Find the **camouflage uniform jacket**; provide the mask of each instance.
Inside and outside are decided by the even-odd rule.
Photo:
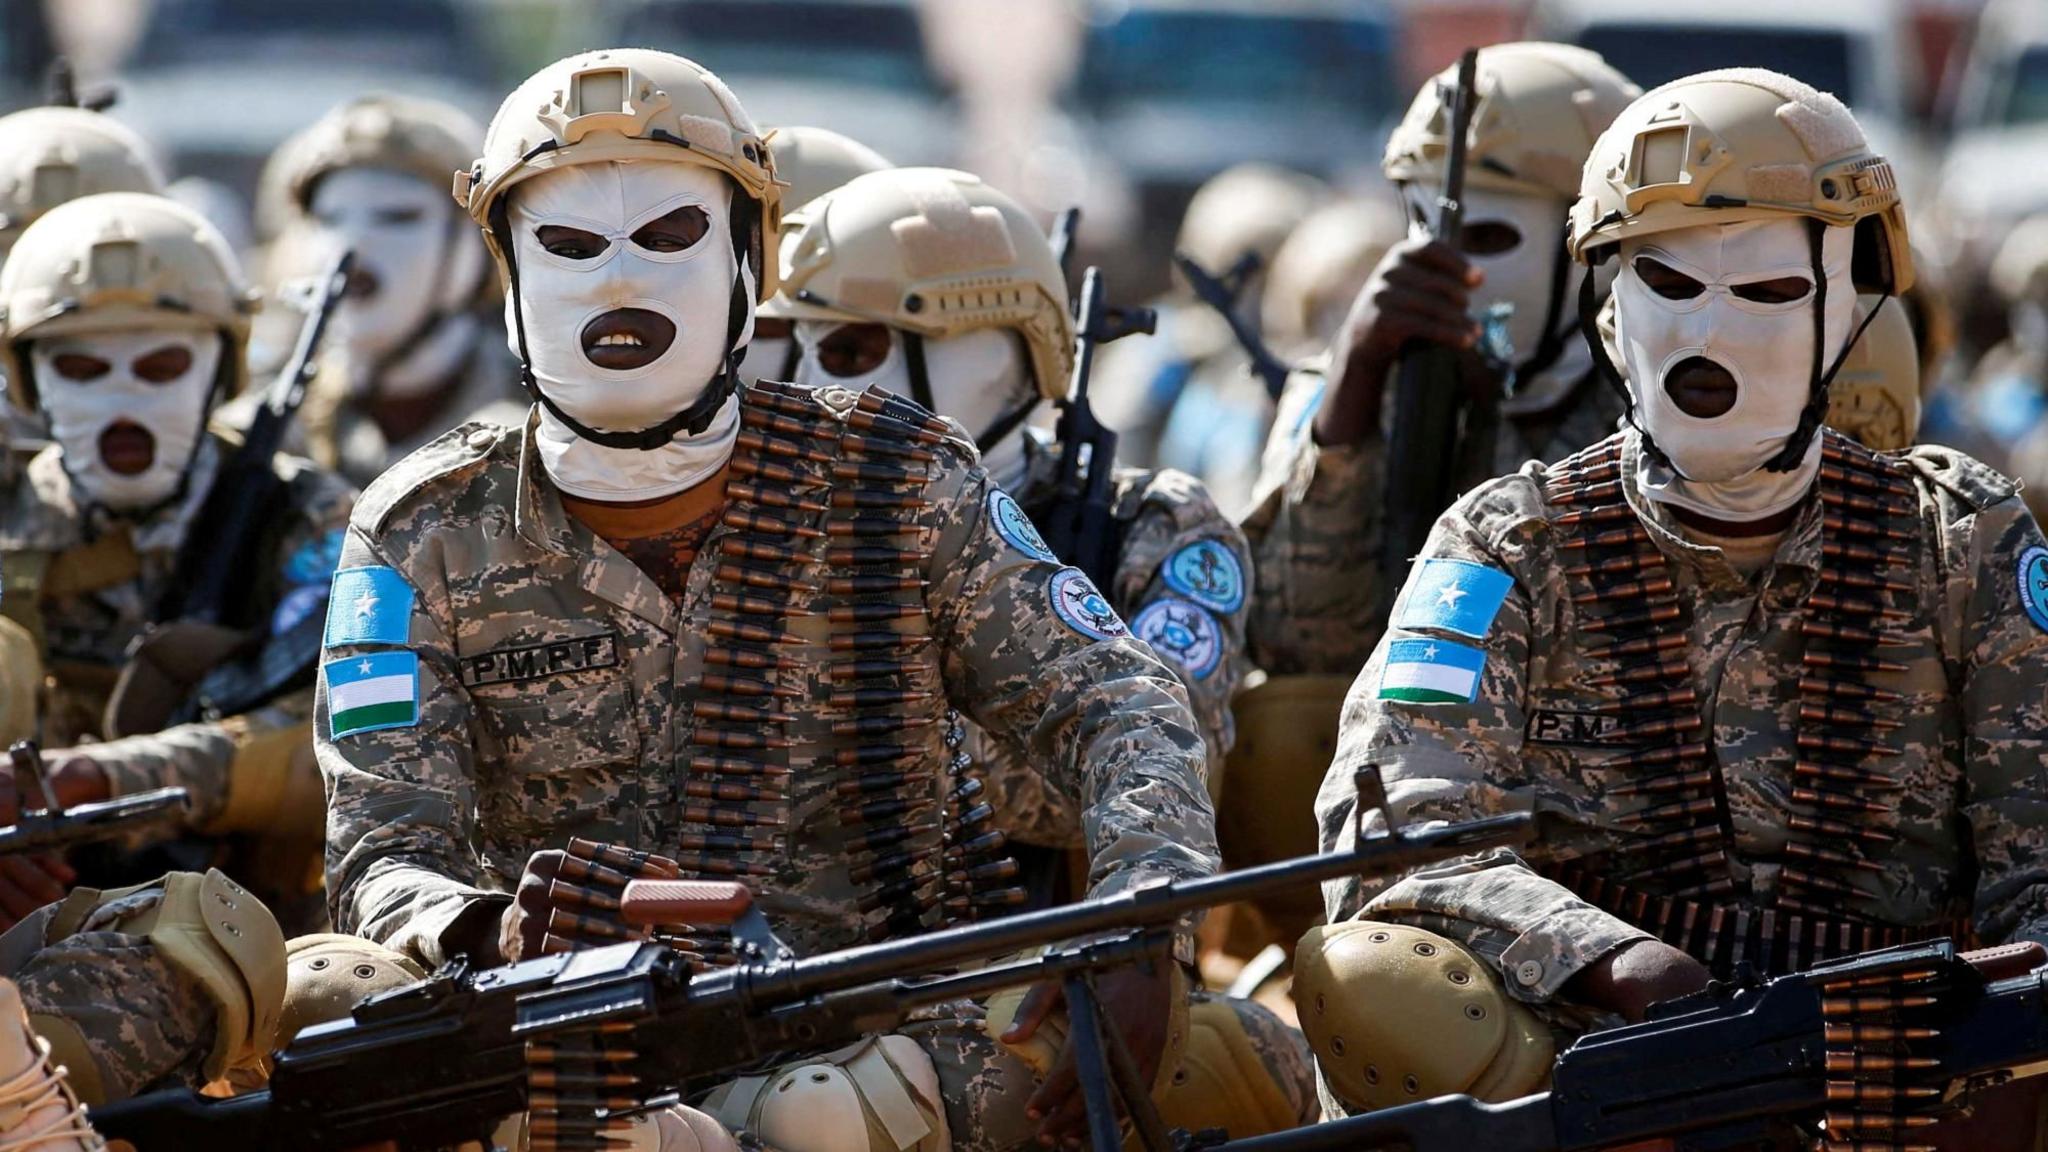
[[[1329,385],[1325,367],[1309,366],[1291,377],[1265,449],[1251,511],[1241,524],[1251,545],[1257,581],[1248,628],[1253,663],[1271,674],[1354,674],[1371,654],[1381,632],[1380,554],[1387,446],[1377,430],[1355,446],[1322,446],[1314,442],[1311,426]],[[1612,433],[1624,410],[1618,395],[1590,375],[1571,391],[1550,415],[1519,420],[1502,417],[1491,476],[1509,473],[1531,458],[1551,463]]]
[[[728,484],[729,507],[697,553],[681,603],[670,602],[643,572],[569,516],[539,465],[527,428],[465,425],[382,476],[359,503],[336,580],[363,582],[332,608],[316,723],[317,752],[329,792],[327,884],[336,925],[437,964],[448,952],[442,935],[467,906],[504,902],[531,854],[582,836],[679,856],[692,872],[747,876],[790,945],[808,955],[870,939],[889,895],[863,829],[866,775],[931,781],[950,752],[926,726],[887,739],[916,742],[916,759],[872,770],[835,733],[862,728],[859,693],[842,688],[831,669],[862,636],[907,646],[899,698],[937,718],[949,702],[1083,803],[1093,892],[1110,893],[1151,878],[1206,874],[1215,867],[1213,816],[1203,783],[1204,751],[1179,680],[1122,625],[1081,574],[1052,560],[1009,497],[991,486],[957,427],[925,444],[925,469],[907,509],[854,519],[886,530],[921,558],[888,622],[847,636],[831,628],[861,602],[825,597],[774,625],[731,618],[772,593],[733,585],[727,558],[751,547],[748,522],[791,516],[749,485]],[[832,467],[836,476],[898,471],[837,454],[880,432],[849,390],[762,385],[744,391],[735,481],[759,467]],[[781,759],[787,785],[755,775],[761,802],[725,805],[732,829],[704,837],[701,777]],[[367,727],[332,707],[337,687],[382,665],[399,667],[399,714]],[[882,831],[910,836],[900,855],[921,857],[904,883],[927,894],[940,831],[914,814],[944,803],[929,792],[902,798],[913,815]],[[730,729],[718,722],[752,710],[729,702],[735,659],[768,660],[774,718]],[[764,456],[774,444],[815,456]],[[946,923],[926,906],[918,928]],[[882,548],[856,535],[848,552]]]
[[[303,460],[279,455],[274,465],[287,490],[278,519],[267,531],[270,559],[256,586],[259,603],[249,614],[268,635],[256,658],[227,665],[199,686],[202,712],[228,714],[97,744],[106,699],[171,575],[177,553],[196,516],[215,466],[231,445],[212,438],[202,442],[187,495],[180,504],[135,527],[78,507],[55,445],[31,459],[22,482],[0,498],[0,578],[5,578],[0,612],[22,624],[36,640],[47,672],[39,707],[43,745],[52,749],[78,744],[105,770],[115,797],[172,785],[188,789],[190,823],[203,830],[230,808],[230,769],[238,751],[254,740],[285,741],[295,728],[303,741],[313,704],[308,674],[317,655],[328,585],[355,494],[343,481]]]
[[[1249,667],[1244,652],[1244,622],[1248,607],[1249,558],[1241,533],[1218,509],[1200,480],[1176,470],[1117,469],[1113,482],[1113,516],[1122,545],[1108,599],[1131,627],[1181,679],[1206,742],[1211,780],[1216,779],[1235,738],[1230,702]],[[1022,841],[1046,847],[1079,848],[1084,842],[1075,798],[1046,790],[1047,777],[1003,752],[1001,743],[972,728],[968,749],[982,767],[1000,826]],[[1034,513],[1049,496],[1055,458],[1051,452],[1034,452],[1028,477],[1019,494],[1020,505]]]
[[[1380,644],[1346,700],[1339,751],[1316,804],[1326,849],[1352,842],[1352,770],[1369,762],[1382,766],[1397,820],[1446,820],[1512,810],[1539,812],[1545,832],[1524,859],[1572,886],[1543,879],[1509,854],[1420,873],[1378,895],[1356,880],[1325,886],[1329,918],[1400,915],[1463,923],[1459,934],[1498,962],[1514,995],[1542,1003],[1579,970],[1648,928],[1714,962],[1730,961],[1722,918],[1676,930],[1666,911],[1688,897],[1722,906],[1765,969],[1803,966],[1820,949],[1800,927],[1830,916],[1867,927],[1829,949],[1953,932],[1951,918],[1968,917],[1984,940],[2048,938],[2048,856],[2040,817],[2048,792],[2048,547],[2008,481],[1970,458],[1940,447],[1878,458],[1827,429],[1819,488],[1756,579],[1744,580],[1717,549],[1688,544],[1666,509],[1637,495],[1642,443],[1631,430],[1553,469],[1536,463],[1466,494],[1439,520]],[[1658,603],[1626,583],[1669,581],[1672,607],[1629,661],[1596,652],[1624,634],[1612,609]],[[1615,884],[1646,894],[1624,920],[1592,907]],[[1882,492],[1855,478],[1884,477]]]

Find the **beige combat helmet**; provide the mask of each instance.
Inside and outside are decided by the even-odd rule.
[[[1328,343],[1351,303],[1384,254],[1406,234],[1402,213],[1384,197],[1343,199],[1317,208],[1293,230],[1273,257],[1261,306],[1261,330],[1276,348],[1319,348]]]
[[[767,146],[733,93],[712,73],[683,57],[650,49],[612,49],[575,55],[545,67],[509,94],[490,124],[481,158],[455,174],[453,194],[484,232],[502,272],[509,276],[508,253],[499,236],[506,195],[515,185],[544,171],[584,164],[633,161],[692,164],[713,168],[731,178],[752,207],[735,213],[734,240],[757,277],[757,303],[772,298],[776,285],[776,262],[762,257],[779,232],[783,193]]]
[[[934,340],[983,329],[1012,329],[1024,339],[1038,393],[1050,400],[1065,396],[1073,363],[1075,337],[1064,276],[1046,235],[1024,206],[970,174],[946,169],[904,168],[866,174],[819,198],[793,217],[782,244],[783,292],[762,314],[790,320],[882,324]]]
[[[1898,302],[1875,297],[1859,303],[1858,324],[1875,307],[1862,337],[1850,350],[1832,383],[1825,424],[1876,451],[1902,451],[1914,443],[1922,415],[1923,365],[1910,317]]]
[[[767,137],[774,154],[776,175],[785,185],[782,204],[789,213],[862,175],[895,167],[892,163],[867,145],[829,129],[805,126],[786,126],[769,130]]]
[[[1466,187],[1565,201],[1578,198],[1584,161],[1602,132],[1642,91],[1595,52],[1574,46],[1543,42],[1518,42],[1485,47],[1478,52],[1472,125],[1468,138]],[[1390,137],[1382,164],[1386,177],[1400,183],[1440,180],[1448,147],[1448,108],[1443,99],[1444,87],[1455,80],[1455,66],[1427,81]]]
[[[160,196],[137,193],[106,193],[77,199],[50,210],[23,234],[0,272],[0,365],[16,404],[33,409],[36,397],[25,346],[31,340],[64,334],[183,327],[198,319],[218,328],[227,343],[221,361],[226,395],[238,393],[245,382],[244,354],[258,295],[247,286],[228,244],[212,224],[187,207]]]
[[[52,106],[32,108],[0,117],[0,255],[10,249],[25,228],[54,207],[80,197],[107,192],[162,193],[165,181],[146,143],[129,128],[104,114],[76,107]]]
[[[1797,217],[1856,228],[1853,274],[1859,292],[1898,296],[1913,284],[1913,269],[1905,214],[1890,163],[1871,150],[1859,125],[1838,99],[1790,77],[1760,69],[1730,69],[1683,78],[1649,92],[1629,106],[1601,136],[1584,166],[1579,197],[1570,214],[1567,245],[1574,258],[1593,265],[1603,261],[1623,239],[1653,235],[1693,226]]]
[[[1248,253],[1255,253],[1267,265],[1286,238],[1330,194],[1327,185],[1311,176],[1267,164],[1243,162],[1215,175],[1198,189],[1184,213],[1174,248],[1217,277],[1226,274]]]
[[[296,216],[309,212],[316,187],[324,177],[341,169],[371,167],[399,171],[438,187],[473,161],[484,140],[484,128],[458,109],[443,102],[393,94],[373,94],[339,105],[279,147],[270,157],[259,180],[258,203],[259,225],[268,236],[276,234]]]

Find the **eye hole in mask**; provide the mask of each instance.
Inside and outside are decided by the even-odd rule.
[[[130,367],[136,377],[151,384],[166,384],[183,377],[192,366],[193,356],[189,349],[174,345],[159,348],[135,360]]]
[[[1521,231],[1513,224],[1503,221],[1480,221],[1465,225],[1461,238],[1461,248],[1464,253],[1471,256],[1488,257],[1503,255],[1519,247],[1522,241]]]
[[[1756,303],[1771,304],[1784,304],[1805,300],[1812,292],[1812,282],[1805,277],[1781,277],[1769,280],[1733,285],[1730,290],[1736,297]]]
[[[408,205],[376,208],[372,213],[372,218],[375,223],[381,225],[403,225],[417,223],[425,216],[424,210],[417,206]]]
[[[834,329],[820,340],[816,349],[816,359],[820,368],[830,375],[841,378],[854,378],[872,372],[881,366],[887,358],[891,343],[888,327],[877,324],[846,324]]]
[[[98,379],[111,370],[111,364],[99,358],[78,353],[63,353],[54,357],[51,362],[52,367],[66,380],[83,383]]]
[[[1647,256],[1638,256],[1632,266],[1637,277],[1656,294],[1667,299],[1680,300],[1695,299],[1705,290],[1705,286],[1697,280]]]
[[[654,253],[673,253],[687,250],[695,245],[708,233],[710,226],[709,216],[700,206],[684,205],[645,225],[631,235],[633,243]]]
[[[792,338],[794,331],[793,321],[785,319],[766,317],[757,317],[755,322],[754,339],[759,340],[783,340]]]
[[[559,225],[544,225],[536,229],[535,236],[542,247],[551,254],[570,260],[588,260],[603,254],[609,246],[607,238],[588,231]]]

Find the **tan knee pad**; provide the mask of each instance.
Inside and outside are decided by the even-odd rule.
[[[1296,1125],[1295,1108],[1246,1030],[1235,1006],[1226,999],[1201,999],[1191,1005],[1186,1049],[1165,1090],[1155,1095],[1165,1125],[1194,1132],[1207,1128],[1223,1128],[1235,1139],[1285,1130]]]
[[[728,1128],[748,1130],[779,1152],[949,1152],[950,1136],[935,1065],[922,1048],[906,1036],[878,1036],[812,1059],[790,1063],[766,1076],[740,1078],[714,1091],[704,1103],[704,1111]]]
[[[724,1126],[710,1116],[698,1110],[678,1105],[636,1117],[632,1126],[621,1134],[626,1141],[616,1146],[620,1152],[739,1152],[738,1144]]]
[[[1413,926],[1368,921],[1316,927],[1304,936],[1296,952],[1294,994],[1304,1031],[1326,1083],[1339,1101],[1359,1113],[1447,1094],[1467,1094],[1491,1103],[1512,1099],[1539,1089],[1548,1077],[1555,1049],[1548,1028],[1525,1007],[1506,997],[1491,969],[1462,945]]]
[[[0,616],[0,749],[35,735],[40,691],[44,676],[44,666],[36,641],[27,628],[15,620]]]
[[[354,1007],[370,996],[425,979],[426,972],[411,958],[362,937],[326,933],[296,937],[285,945],[286,983],[275,1043],[283,1046],[307,1026],[347,1018]]]
[[[276,920],[264,905],[218,871],[203,874],[174,872],[148,884],[113,890],[76,889],[62,904],[49,924],[47,942],[53,943],[83,930],[115,931],[147,938],[163,957],[201,985],[216,1006],[216,1040],[203,1069],[208,1080],[220,1078],[230,1070],[254,1065],[268,1053],[278,1026],[286,984],[284,942]]]

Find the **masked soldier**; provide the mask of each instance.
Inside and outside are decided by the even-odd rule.
[[[726,86],[688,60],[649,50],[609,50],[556,62],[515,91],[492,124],[482,159],[456,183],[506,275],[508,326],[538,408],[523,427],[464,426],[381,477],[357,507],[329,615],[315,740],[330,793],[328,866],[335,923],[432,964],[458,952],[489,962],[607,937],[572,836],[673,855],[687,874],[742,877],[761,891],[784,938],[802,954],[927,930],[1014,906],[1013,867],[955,752],[967,715],[1078,798],[1088,823],[1091,892],[1111,894],[1152,877],[1206,874],[1215,865],[1201,742],[1179,681],[1129,631],[1089,578],[999,524],[1005,503],[959,428],[880,390],[736,384],[756,302],[774,293],[780,194],[767,148]],[[898,1044],[844,1076],[798,1076],[794,1091],[855,1082],[877,1112],[923,1119],[890,1132],[910,1144],[948,1132],[954,1148],[1014,1147],[1033,1136],[1027,1105],[1063,1136],[1080,1116],[1071,1073],[1056,1073],[1034,1097],[1026,1070],[961,1010],[911,1029],[937,1069],[897,1076],[920,1063]],[[1171,965],[1104,978],[1105,1010],[1150,1073],[1176,1025]],[[927,303],[941,313],[971,304],[974,286],[940,284]],[[943,1108],[918,1110],[923,1075],[945,1085]],[[708,958],[726,948],[714,932],[698,942]]]
[[[515,423],[523,410],[490,314],[499,293],[481,238],[445,194],[448,174],[476,156],[483,131],[458,110],[434,101],[380,94],[340,106],[279,148],[261,180],[266,193],[282,203],[269,214],[282,217],[277,247],[316,263],[344,245],[355,252],[355,267],[324,352],[322,368],[299,415],[308,456],[360,485],[457,424],[475,418]]]
[[[1947,448],[1878,456],[1820,423],[1841,364],[1885,301],[1859,321],[1857,291],[1895,297],[1913,273],[1894,176],[1838,100],[1775,72],[1740,70],[1685,78],[1643,96],[1613,123],[1589,156],[1569,238],[1576,259],[1617,265],[1615,338],[1630,398],[1630,428],[1554,465],[1534,464],[1468,493],[1440,519],[1399,600],[1388,632],[1347,699],[1339,751],[1316,807],[1326,844],[1351,843],[1354,767],[1380,764],[1399,820],[1535,809],[1547,824],[1526,865],[1505,853],[1424,870],[1376,893],[1355,882],[1327,886],[1330,927],[1312,931],[1297,954],[1297,991],[1330,1095],[1351,1111],[1472,1087],[1503,1100],[1542,1080],[1553,1026],[1580,1030],[1594,1010],[1639,1019],[1644,1007],[1746,965],[1764,974],[1800,970],[1829,957],[1925,938],[2048,939],[2048,884],[2040,819],[2048,665],[2048,544],[2004,477]],[[1906,1140],[1889,1103],[1843,1105],[1830,1139]],[[1404,1006],[1380,1020],[1353,1010],[1359,1004]],[[1891,1101],[1882,1077],[1863,1099]]]
[[[0,634],[5,740],[40,734],[46,753],[59,798],[70,805],[174,785],[189,791],[188,828],[211,835],[264,832],[276,843],[318,844],[322,806],[308,732],[322,609],[353,493],[306,462],[279,456],[273,465],[285,493],[262,529],[269,550],[235,627],[248,629],[234,653],[173,715],[182,722],[113,739],[109,695],[130,664],[135,644],[180,585],[184,557],[202,552],[220,527],[195,520],[234,444],[205,431],[214,403],[244,386],[243,353],[254,299],[220,236],[191,210],[157,196],[114,192],[62,204],[25,232],[0,273],[0,355],[16,403],[42,413],[54,442],[34,458],[0,510]],[[0,861],[0,911],[9,922],[59,895],[70,869],[10,856]],[[301,856],[295,868],[263,864],[266,898],[305,894],[312,861]],[[0,770],[6,814],[12,819],[12,770]]]
[[[892,164],[868,146],[828,129],[798,126],[771,129],[767,135],[774,152],[777,178],[784,183],[783,203],[786,214],[794,212],[826,193],[862,175],[891,168]],[[741,380],[750,384],[762,378],[778,381],[795,380],[799,356],[790,320],[764,313],[756,317],[755,330],[740,368]],[[792,217],[785,215],[784,230],[791,228]]]
[[[0,117],[0,264],[5,260],[24,230],[44,213],[66,201],[102,192],[162,193],[165,181],[146,144],[126,126],[101,113],[75,107],[53,106],[32,108]],[[45,434],[32,413],[9,404],[7,423],[11,440],[34,440]]]
[[[1024,423],[1044,401],[1065,398],[1073,368],[1074,330],[1063,272],[1041,228],[1019,203],[965,172],[921,168],[886,171],[853,179],[790,218],[784,233],[781,292],[764,310],[791,321],[801,353],[796,382],[809,386],[878,387],[910,396],[969,431],[1002,495],[991,498],[990,513],[997,533],[1020,549],[1043,553],[1046,546],[1032,523],[1056,503],[1059,453]],[[1193,477],[1170,471],[1120,469],[1113,479],[1113,528],[1121,547],[1106,578],[1110,603],[1178,674],[1201,722],[1212,772],[1218,772],[1233,738],[1229,701],[1244,672],[1242,630],[1247,564],[1242,538]],[[965,750],[975,761],[1000,825],[1021,847],[1040,899],[1058,898],[1070,851],[1085,847],[1080,802],[999,738],[971,725]],[[1304,1056],[1289,1032],[1254,1006],[1237,1006],[1262,1018],[1241,1022],[1219,1003],[1197,1008],[1196,1027],[1236,1028],[1265,1042],[1269,1077],[1282,1085],[1294,1108],[1259,1125],[1245,1118],[1227,1126],[1237,1135],[1310,1122],[1314,1115]],[[971,284],[981,293],[975,306],[937,310],[926,305],[955,284]],[[1213,1099],[1211,1085],[1190,1085],[1184,1093]]]
[[[1521,43],[1492,46],[1478,53],[1477,104],[1467,152],[1463,249],[1458,252],[1428,237],[1447,144],[1446,73],[1425,85],[1389,141],[1383,170],[1399,187],[1415,233],[1389,251],[1355,302],[1332,348],[1329,370],[1297,374],[1281,404],[1252,512],[1243,521],[1261,573],[1250,626],[1254,661],[1272,674],[1327,673],[1350,677],[1370,653],[1381,629],[1377,572],[1387,433],[1381,426],[1383,398],[1403,347],[1420,340],[1470,349],[1480,330],[1472,317],[1498,305],[1511,309],[1504,330],[1513,352],[1514,392],[1503,399],[1494,473],[1509,471],[1528,458],[1555,460],[1611,432],[1623,405],[1593,371],[1588,350],[1575,336],[1577,287],[1591,277],[1598,292],[1606,274],[1573,269],[1563,247],[1565,216],[1577,193],[1578,170],[1597,135],[1639,90],[1593,52],[1559,44]]]

